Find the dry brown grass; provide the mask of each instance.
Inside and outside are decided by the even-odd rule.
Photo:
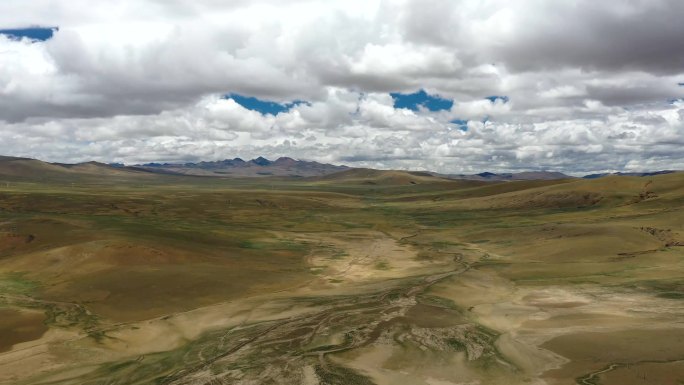
[[[682,366],[676,361],[681,354],[680,302],[684,295],[684,262],[678,242],[684,241],[684,173],[641,178],[611,177],[592,180],[497,182],[449,181],[413,173],[357,170],[329,179],[287,181],[115,175],[95,181],[87,177],[99,165],[84,165],[58,180],[15,180],[0,190],[0,286],[5,304],[37,316],[29,320],[6,309],[0,336],[19,335],[23,324],[36,326],[14,343],[5,343],[0,365],[4,379],[16,375],[30,383],[74,384],[111,378],[143,384],[203,363],[212,367],[196,371],[198,378],[241,378],[257,381],[314,381],[321,376],[394,384],[491,383],[570,383],[614,363],[632,363],[598,375],[604,383],[629,383],[637,371],[671,384]],[[324,357],[301,355],[305,348],[339,345]],[[46,362],[41,372],[33,373],[19,362]],[[12,345],[32,340],[37,345],[19,352]],[[39,327],[44,319],[50,329],[44,336]],[[432,286],[420,284],[427,275],[435,280]],[[245,348],[224,356],[235,343]],[[257,371],[249,362],[259,362],[266,366]],[[463,337],[448,344],[446,335]],[[486,351],[485,359],[468,358]]]

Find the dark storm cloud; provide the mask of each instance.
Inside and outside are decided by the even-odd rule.
[[[680,74],[684,68],[684,33],[684,2],[667,0],[606,2],[584,0],[576,2],[537,2],[538,8],[518,15],[518,28],[509,35],[501,36],[498,44],[489,47],[489,54],[505,63],[512,71],[533,71],[558,68],[576,67],[591,71],[641,71],[662,75]]]
[[[617,85],[587,86],[587,91],[586,96],[593,99],[602,101],[604,105],[613,106],[627,106],[642,103],[647,103],[660,102],[674,98],[684,97],[684,90],[675,87],[664,85],[661,87],[656,87],[649,85],[628,84],[623,86]]]

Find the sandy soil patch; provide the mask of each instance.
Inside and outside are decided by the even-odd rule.
[[[410,245],[401,243],[385,234],[380,232],[366,232],[362,233],[341,233],[334,236],[320,236],[305,238],[310,242],[321,244],[321,250],[310,257],[309,264],[322,277],[316,284],[354,284],[403,277],[427,274],[449,265],[452,260],[433,261],[421,260],[417,259],[417,250]]]

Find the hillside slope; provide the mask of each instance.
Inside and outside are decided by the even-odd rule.
[[[153,175],[143,170],[137,170],[130,168],[125,168],[113,167],[102,163],[94,162],[89,162],[74,164],[49,163],[34,159],[9,157],[0,157],[0,179],[10,181],[14,180],[37,181],[42,181],[46,180],[55,181],[64,181],[75,182],[80,178],[91,179],[105,177],[132,177],[137,178]]]
[[[308,181],[314,181],[328,183],[362,184],[367,185],[382,185],[386,186],[399,185],[410,185],[434,183],[446,183],[453,182],[448,179],[434,176],[426,172],[415,172],[392,170],[380,170],[361,168],[355,168],[316,178],[309,178]]]

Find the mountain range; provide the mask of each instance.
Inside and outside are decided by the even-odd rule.
[[[274,161],[269,160],[263,157],[259,157],[248,161],[238,158],[215,161],[191,163],[150,163],[132,166],[136,168],[153,172],[163,172],[177,174],[205,176],[219,176],[260,177],[271,176],[294,177],[304,177],[321,176],[350,169],[346,166],[339,166],[311,161],[296,160],[289,157],[281,157]]]
[[[584,179],[594,179],[609,176],[638,176],[636,177],[652,176],[672,173],[677,172],[674,170],[661,170],[663,171],[647,172],[629,172],[627,173],[623,172],[611,173],[607,173],[591,174],[583,176]]]
[[[524,171],[526,172],[512,173],[500,173],[484,172],[476,174],[434,174],[451,179],[460,179],[486,181],[503,181],[526,180],[546,180],[569,179],[573,177],[560,172],[540,171]]]
[[[416,182],[416,178],[435,178],[480,181],[556,180],[576,178],[559,172],[539,171],[528,171],[516,173],[500,173],[484,172],[476,174],[444,174],[422,171],[377,170],[354,168],[342,165],[335,165],[283,157],[273,160],[260,157],[246,161],[240,158],[228,159],[217,161],[205,161],[193,163],[150,163],[128,166],[121,164],[106,164],[98,162],[87,162],[74,164],[50,163],[28,158],[0,156],[0,176],[13,178],[62,178],[68,176],[83,176],[114,175],[130,177],[137,177],[146,174],[158,174],[215,177],[279,177],[298,178],[335,177],[350,178],[360,180],[370,176],[377,177],[381,174],[391,180],[410,180]],[[654,172],[589,174],[582,178],[589,179],[600,178],[607,176],[650,176],[675,172],[668,170]]]

